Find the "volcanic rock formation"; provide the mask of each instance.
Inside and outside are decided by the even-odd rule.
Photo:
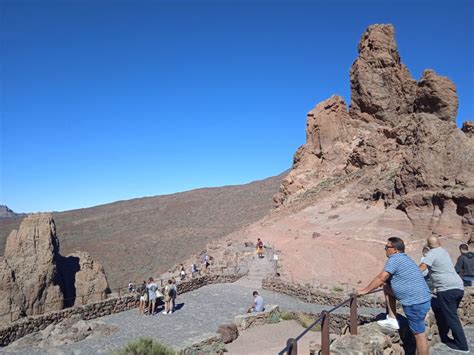
[[[351,103],[349,110],[341,97],[334,96],[320,103],[307,114],[306,143],[295,152],[292,170],[283,181],[279,193],[273,197],[277,205],[286,205],[305,196],[313,194],[328,186],[345,186],[351,181],[350,195],[359,200],[383,200],[386,208],[393,208],[403,211],[411,222],[414,236],[429,232],[451,234],[468,234],[474,231],[474,153],[473,122],[465,122],[461,131],[455,124],[458,102],[455,85],[447,78],[436,74],[433,70],[425,70],[420,81],[414,80],[400,58],[394,36],[393,25],[372,25],[363,34],[358,47],[359,55],[350,69]]]
[[[18,319],[22,316],[40,314],[48,311],[61,309],[65,306],[73,306],[76,296],[84,296],[84,302],[95,300],[91,293],[104,292],[108,289],[107,281],[102,266],[92,260],[88,254],[79,252],[65,258],[59,254],[59,241],[56,235],[56,229],[54,221],[50,214],[34,214],[25,218],[18,229],[11,232],[6,245],[4,258],[0,258],[0,320],[7,321]]]

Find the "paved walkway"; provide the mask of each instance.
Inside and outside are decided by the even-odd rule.
[[[121,347],[141,336],[148,336],[175,348],[183,348],[214,335],[219,325],[233,322],[236,315],[243,314],[253,301],[252,291],[256,289],[263,295],[266,304],[278,304],[282,309],[299,312],[318,313],[331,307],[306,303],[285,295],[262,290],[257,278],[267,271],[269,262],[262,260],[256,260],[251,267],[248,277],[232,284],[221,284],[209,285],[182,295],[178,295],[177,302],[178,309],[175,313],[165,315],[161,313],[151,316],[140,316],[137,309],[107,316],[99,319],[110,325],[114,325],[120,329],[112,335],[98,339],[91,337],[76,343],[55,348],[41,349],[30,348],[22,351],[9,351],[8,347],[3,349],[0,352],[34,354],[104,354]],[[379,314],[380,309],[366,309],[360,308],[360,314]],[[474,329],[469,329],[469,336],[472,342]],[[348,309],[340,308],[340,313],[348,313]],[[285,345],[283,340],[281,347]],[[445,351],[436,354],[446,353]]]

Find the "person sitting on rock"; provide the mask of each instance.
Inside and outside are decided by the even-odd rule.
[[[149,311],[149,315],[154,315],[155,311],[157,297],[156,292],[158,288],[157,284],[154,281],[152,277],[149,277],[149,282],[147,286],[149,301],[149,305],[148,307]]]
[[[254,291],[253,293],[254,301],[252,305],[247,311],[247,313],[251,313],[262,312],[265,310],[264,307],[264,301],[262,295],[261,297],[257,291]]]
[[[466,278],[474,278],[474,253],[470,252],[467,244],[461,244],[459,247],[460,255],[457,260],[455,267],[456,272],[460,275],[463,280],[464,286],[472,286],[472,281]]]
[[[415,337],[417,353],[419,355],[428,355],[428,343],[425,334],[425,318],[431,306],[431,294],[425,281],[417,265],[409,256],[405,254],[405,246],[403,240],[397,237],[390,237],[385,246],[385,252],[388,259],[382,272],[377,275],[366,287],[356,291],[357,294],[362,295],[369,293],[383,285],[388,314],[386,319],[376,322],[383,327],[398,330],[399,326],[396,316],[396,299],[401,303],[410,328]]]

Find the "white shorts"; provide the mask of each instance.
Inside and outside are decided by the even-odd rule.
[[[145,296],[140,296],[140,301],[145,301]]]

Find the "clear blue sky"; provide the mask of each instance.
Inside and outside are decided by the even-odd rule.
[[[419,79],[424,68],[430,68],[452,79],[457,86],[460,102],[457,123],[473,118],[473,2],[468,0],[432,1],[176,1],[101,1],[93,0],[49,1],[0,0],[1,127],[1,178],[0,202],[19,212],[64,210],[91,206],[123,199],[172,193],[196,188],[246,183],[278,174],[291,166],[293,154],[305,140],[305,114],[316,104],[334,94],[342,95],[349,102],[349,68],[356,57],[359,38],[369,24],[394,23],[399,50],[413,77]]]

